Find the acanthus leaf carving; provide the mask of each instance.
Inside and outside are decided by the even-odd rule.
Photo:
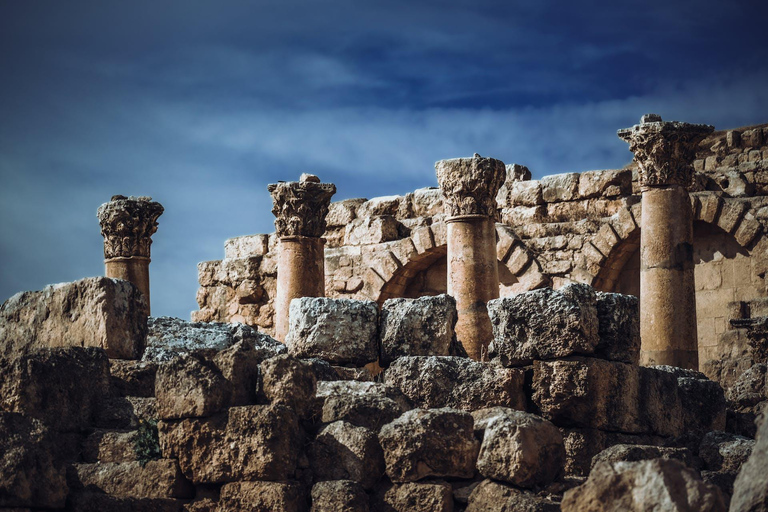
[[[295,182],[281,182],[267,186],[273,200],[272,213],[276,216],[275,225],[276,233],[280,238],[290,236],[321,237],[326,229],[326,217],[328,213],[331,197],[336,193],[336,186],[331,183],[321,183],[314,175],[302,175],[301,181]]]
[[[101,228],[101,233],[104,238],[104,255],[105,259],[121,257],[150,257],[151,237],[156,231],[158,226],[157,219],[165,211],[160,203],[152,201],[150,197],[143,196],[137,197],[128,197],[116,195],[108,202],[103,204],[98,208],[97,215]]]
[[[506,178],[506,167],[502,161],[491,158],[485,158],[476,154],[470,158],[458,158],[438,161],[435,165],[438,183],[445,199],[445,205],[446,213],[451,216],[470,215],[483,215],[494,218],[497,214],[496,196]]]

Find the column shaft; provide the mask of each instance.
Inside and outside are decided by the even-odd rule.
[[[496,250],[496,238],[495,225],[492,219],[484,215],[462,215],[447,219],[447,242],[448,294],[457,299],[458,319],[456,327],[457,337],[471,358],[477,360],[487,359],[488,346],[493,337],[491,324],[486,305],[487,301],[499,297],[499,283]]]
[[[105,276],[129,281],[135,285],[143,294],[147,305],[147,314],[150,315],[150,298],[149,269],[150,259],[142,257],[132,257],[128,258],[120,257],[105,260]]]
[[[276,339],[283,342],[288,331],[289,323],[289,308],[291,299],[305,297],[321,297],[325,296],[324,255],[324,248],[325,240],[321,238],[300,236],[280,238],[277,263],[278,269],[277,290],[275,304],[275,325]]]
[[[698,350],[694,277],[692,212],[687,190],[679,184],[663,187],[648,187],[642,191],[640,310],[641,318],[641,365],[669,365],[698,370]]]

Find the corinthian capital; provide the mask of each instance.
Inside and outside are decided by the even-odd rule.
[[[303,173],[299,182],[281,182],[267,186],[273,200],[272,213],[276,216],[275,224],[276,232],[279,237],[294,236],[302,236],[320,238],[324,232],[326,227],[325,218],[328,212],[330,201],[336,190],[336,186],[331,183],[323,183],[315,176]]]
[[[687,188],[691,183],[693,174],[692,163],[694,159],[698,143],[714,130],[714,126],[676,122],[665,122],[655,113],[642,116],[640,124],[618,131],[618,137],[629,143],[629,148],[634,154],[634,160],[639,166],[639,183],[641,187],[648,187],[670,185],[680,185]]]
[[[496,212],[496,196],[506,177],[506,171],[505,164],[499,160],[474,154],[472,158],[461,158],[442,160],[435,163],[437,179],[445,200],[446,213],[452,216],[467,215],[484,215],[495,218]]]
[[[151,201],[151,197],[142,196],[138,197],[117,195],[112,197],[110,201],[101,205],[98,209],[97,214],[101,228],[101,233],[104,238],[104,253],[105,259],[120,257],[150,257],[151,236],[156,232],[158,224],[157,219],[163,213],[164,209],[160,203]]]

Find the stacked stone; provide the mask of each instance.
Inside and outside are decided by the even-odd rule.
[[[768,174],[760,171],[768,170],[768,127],[759,126],[742,130],[732,130],[716,132],[702,143],[702,147],[693,163],[696,171],[700,173],[699,189],[707,190],[721,190],[731,197],[746,197],[756,195],[768,195]]]

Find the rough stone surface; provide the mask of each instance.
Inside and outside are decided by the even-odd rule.
[[[337,421],[322,428],[318,433],[310,449],[310,463],[316,480],[353,480],[359,483],[366,489],[371,489],[384,474],[384,462],[382,450],[377,437],[374,432],[364,427],[359,427],[343,421]]]
[[[379,431],[381,427],[399,417],[404,411],[403,407],[390,397],[375,395],[360,395],[349,394],[345,395],[332,395],[327,397],[322,405],[321,421],[328,423],[341,420],[357,426],[365,427],[375,432]]]
[[[546,485],[553,481],[562,473],[565,460],[565,450],[561,433],[553,424],[533,414],[500,407],[489,409],[482,409],[473,413],[476,431],[483,430],[482,442],[477,462],[477,469],[483,476],[527,488]]]
[[[598,343],[598,328],[597,299],[594,291],[590,286],[574,284],[566,286],[557,291],[547,288],[489,301],[488,306],[494,333],[494,339],[490,347],[491,358],[499,360],[503,366],[520,366],[530,364],[533,360],[559,358],[572,355],[593,353]]]
[[[603,462],[611,464],[617,462],[633,462],[645,460],[662,459],[671,459],[678,460],[688,467],[695,467],[695,463],[693,455],[689,449],[685,448],[668,447],[648,445],[616,444],[600,452],[592,458],[591,466],[593,467],[597,464]]]
[[[61,432],[80,431],[92,426],[110,392],[109,363],[104,351],[96,348],[74,348],[39,349],[28,352],[14,359],[0,358],[0,410],[20,413],[40,420],[53,430]]]
[[[123,498],[191,498],[194,494],[194,490],[191,484],[183,477],[176,461],[166,459],[149,461],[143,466],[138,462],[74,464],[74,487],[78,489],[85,488],[89,489],[96,488],[114,497]]]
[[[148,322],[149,333],[147,337],[147,346],[143,359],[160,363],[200,349],[212,349],[216,351],[221,351],[241,341],[252,345],[260,361],[286,352],[286,348],[283,344],[264,334],[258,332],[249,326],[241,324],[190,322],[175,318],[167,317],[149,317]]]
[[[398,357],[407,356],[446,356],[463,355],[463,349],[456,339],[455,328],[458,315],[456,308],[456,301],[450,296],[444,294],[416,299],[390,299],[384,302],[381,313],[381,349],[380,364],[387,366]]]
[[[118,359],[110,359],[110,371],[112,387],[118,395],[127,396],[131,396],[150,397],[155,395],[155,381],[158,365],[151,361],[122,360]]]
[[[473,429],[473,420],[470,414],[447,408],[442,409],[418,410],[408,411],[391,423],[384,426],[379,433],[379,440],[384,453],[387,476],[394,482],[413,482],[430,476],[441,477],[471,478],[475,473],[475,464],[480,444],[474,436]]]
[[[731,499],[730,510],[734,512],[748,511],[755,512],[768,510],[768,474],[765,470],[768,466],[768,421],[763,421],[759,429],[754,447],[748,460],[742,467],[735,481],[733,489],[733,495]]]
[[[64,506],[68,491],[64,468],[61,463],[53,459],[53,441],[48,431],[40,421],[28,418],[16,413],[0,412],[0,507],[60,508]]]
[[[301,416],[309,411],[316,393],[317,379],[310,365],[287,355],[282,355],[267,360],[261,364],[261,389],[265,396],[271,403],[284,405],[294,410]]]
[[[256,512],[306,512],[307,508],[305,493],[300,483],[288,481],[283,482],[248,481],[228,483],[222,486],[218,504],[218,508],[214,508],[212,512],[239,512],[245,510]]]
[[[717,487],[703,483],[698,474],[678,461],[665,459],[656,459],[636,462],[599,463],[593,469],[588,480],[582,485],[565,493],[560,507],[565,512],[612,511],[643,512],[651,510],[689,512],[724,512],[726,509],[721,492]]]
[[[302,435],[296,415],[289,409],[283,406],[260,406],[231,407],[228,413],[202,419],[186,419],[178,421],[162,421],[158,425],[163,456],[167,458],[178,458],[181,469],[185,476],[195,484],[210,484],[241,480],[260,480],[279,481],[290,479],[295,472],[302,443]]]
[[[260,354],[251,344],[241,340],[234,345],[214,355],[213,363],[227,382],[231,391],[227,401],[230,406],[250,405],[256,403],[257,388],[259,384],[259,368]]]
[[[100,277],[46,286],[43,290],[18,293],[4,302],[0,308],[0,351],[6,355],[16,355],[35,347],[96,347],[104,349],[109,357],[123,359],[137,359],[142,356],[147,338],[146,304],[140,291],[128,281]]]
[[[136,197],[130,196],[114,195],[110,201],[101,205],[97,212],[102,234],[104,238],[104,255],[105,259],[120,257],[129,258],[133,256],[150,257],[151,236],[156,232],[158,226],[157,219],[165,211],[160,203],[152,201],[151,197],[143,196]]]
[[[417,356],[399,358],[385,371],[385,382],[397,388],[418,407],[427,408],[450,407],[469,411],[491,406],[503,406],[521,410],[525,409],[525,397],[523,392],[524,370],[504,368],[488,363],[477,362],[461,357],[433,357]]]
[[[556,512],[560,510],[558,503],[538,496],[529,491],[522,490],[486,478],[472,492],[469,497],[466,512]]]
[[[599,340],[595,350],[596,357],[633,364],[639,364],[640,343],[639,300],[635,296],[612,293],[605,293],[597,292],[598,335]]]
[[[164,363],[158,370],[156,380],[157,408],[159,419],[178,419],[210,416],[219,412],[229,405],[229,399],[232,393],[232,386],[224,377],[219,370],[210,360],[195,354],[189,354]]]
[[[724,430],[726,425],[726,401],[722,387],[716,382],[710,380],[703,374],[697,371],[667,366],[655,366],[654,369],[672,374],[677,377],[678,393],[681,401],[684,427],[688,432],[706,432],[714,430]]]
[[[330,481],[318,482],[312,487],[311,496],[312,501],[311,512],[367,512],[370,510],[369,503],[369,498],[364,489],[356,482],[349,480],[339,480],[335,481]]]
[[[372,510],[376,512],[454,512],[453,494],[451,485],[441,480],[428,480],[420,482],[412,482],[392,485],[382,493],[374,495],[372,499]]]
[[[289,353],[297,357],[317,357],[332,363],[362,365],[375,361],[378,357],[378,308],[375,302],[345,299],[307,298],[291,300],[290,313],[290,326],[286,341]]]
[[[135,445],[137,438],[137,430],[120,431],[99,429],[88,436],[84,442],[82,448],[82,457],[85,462],[129,462],[137,460],[137,456],[135,452]]]
[[[496,196],[506,177],[506,169],[504,163],[492,158],[485,158],[476,154],[470,158],[458,158],[438,161],[435,165],[437,178],[440,188],[443,193],[446,214],[451,216],[466,215],[482,215],[490,217],[496,217]]]
[[[278,237],[297,236],[312,237],[316,238],[321,237],[326,227],[326,216],[329,211],[330,200],[337,190],[333,183],[321,183],[315,177],[308,180],[285,182],[268,185],[268,189],[272,197],[273,203],[272,213],[276,216],[275,229]]]
[[[588,428],[561,428],[566,451],[566,462],[565,467],[566,475],[580,477],[587,477],[590,471],[593,459],[607,449],[617,445],[636,446],[634,445],[660,446],[667,442],[667,438],[648,434],[629,434],[618,432],[610,432]],[[625,452],[619,450],[619,455]]]

